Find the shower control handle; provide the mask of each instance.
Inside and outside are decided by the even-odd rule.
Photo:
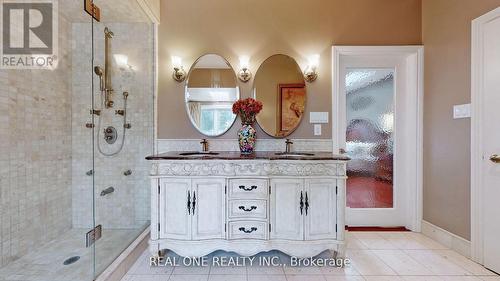
[[[114,192],[115,191],[114,187],[110,186],[112,187],[109,187],[102,191],[100,194],[101,197],[105,196]]]

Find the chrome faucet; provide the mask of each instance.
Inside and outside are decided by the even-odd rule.
[[[201,139],[203,140],[199,143],[202,145],[202,151],[204,152],[208,152],[209,150],[209,144],[207,139]]]
[[[291,147],[293,143],[290,139],[286,139],[286,143],[285,141],[286,147],[285,152],[287,153],[291,153]]]

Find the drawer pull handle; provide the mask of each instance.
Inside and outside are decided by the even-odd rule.
[[[239,209],[244,211],[246,212],[250,212],[257,209],[257,206],[252,206],[248,209],[244,207],[246,206],[239,206]]]
[[[303,192],[301,192],[300,195],[300,214],[303,215],[304,202],[303,199],[304,199],[303,196]]]
[[[240,227],[239,230],[240,231],[248,234],[253,232],[256,231],[257,231],[257,227],[253,227],[249,230],[248,230],[244,227]]]
[[[241,185],[240,184],[239,189],[241,189],[245,191],[251,191],[258,188],[257,187],[257,186],[254,185],[249,188],[245,187],[247,186]]]
[[[196,214],[195,213],[196,203],[196,193],[194,190],[193,194],[192,205],[192,215]]]
[[[191,198],[190,193],[188,190],[187,203],[187,207],[188,215],[191,215]]]

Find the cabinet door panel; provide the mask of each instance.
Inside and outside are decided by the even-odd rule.
[[[303,190],[303,180],[299,179],[275,179],[271,181],[271,193],[270,210],[271,228],[270,239],[304,240],[303,229],[304,219],[300,212],[300,195]]]
[[[225,236],[225,196],[224,192],[225,186],[225,179],[219,179],[208,179],[192,180],[192,195],[195,201],[195,207],[192,226],[193,228],[193,240],[212,239],[223,239]]]
[[[327,179],[309,179],[305,181],[306,185],[307,198],[309,206],[307,214],[305,218],[305,236],[306,240],[329,239],[336,239],[336,208],[337,210],[336,201],[336,181]]]
[[[166,178],[160,180],[160,186],[159,203],[160,209],[159,213],[160,231],[160,238],[165,238],[187,240],[191,239],[191,216],[189,216],[187,208],[188,196],[191,186],[191,181],[188,179],[180,179]]]

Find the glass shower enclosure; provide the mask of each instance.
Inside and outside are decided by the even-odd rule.
[[[144,157],[154,152],[154,25],[135,0],[95,0],[93,4],[100,9],[99,22],[84,10],[84,0],[48,0],[18,1],[4,0],[0,2],[3,39],[1,48],[2,62],[0,75],[0,281],[22,280],[83,281],[93,280],[119,256],[149,225],[149,167]],[[33,64],[18,61],[34,56]],[[24,33],[26,24],[31,32]]]

